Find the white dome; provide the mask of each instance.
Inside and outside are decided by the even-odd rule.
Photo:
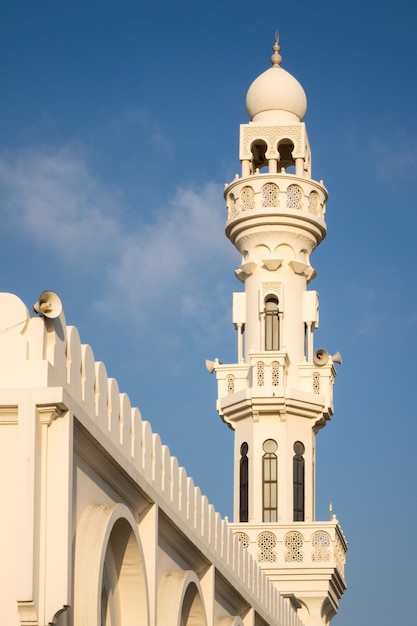
[[[281,58],[277,41],[273,47],[274,53],[271,58],[273,66],[256,78],[249,88],[246,98],[246,108],[251,121],[283,123],[294,121],[300,122],[306,113],[307,105],[306,95],[302,86],[292,75],[280,67]]]

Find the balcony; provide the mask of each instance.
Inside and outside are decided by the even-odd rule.
[[[295,522],[291,524],[253,524],[249,523],[231,524],[231,529],[243,546],[274,583],[281,593],[293,594],[300,598],[312,595],[328,597],[332,606],[336,609],[339,601],[346,587],[344,574],[347,548],[347,543],[337,519],[334,515],[331,521],[323,522]]]

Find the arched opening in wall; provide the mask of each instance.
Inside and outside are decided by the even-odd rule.
[[[266,142],[262,140],[257,140],[252,143],[251,147],[252,159],[252,173],[254,174],[257,169],[262,170],[262,168],[267,167],[268,163],[266,156],[267,146]]]
[[[304,521],[305,515],[305,464],[303,454],[304,454],[305,448],[302,442],[296,441],[294,444],[293,449],[295,454],[293,458],[293,521]]]
[[[107,547],[103,566],[101,600],[101,626],[133,626],[139,623],[147,624],[146,595],[146,586],[142,564],[136,538],[129,523],[124,519],[119,519],[113,526]]]
[[[240,450],[241,458],[240,456],[239,479],[239,522],[248,522],[248,503],[249,477],[248,466],[249,462],[247,454],[248,454],[248,445],[245,441],[241,446]]]
[[[277,455],[276,453],[278,446],[277,442],[271,438],[263,442],[263,448],[264,454],[262,458],[262,463],[263,499],[263,522],[277,522],[278,516],[278,484],[277,475],[278,471],[277,466]]]
[[[279,302],[277,297],[270,295],[265,300],[264,314],[265,318],[265,350],[279,350],[279,310],[278,306]]]
[[[278,147],[279,158],[278,165],[278,172],[283,168],[285,169],[287,173],[295,173],[295,161],[292,154],[294,149],[294,144],[288,139],[284,139],[279,142]]]
[[[148,589],[144,557],[136,519],[127,506],[120,504],[95,504],[87,506],[77,524],[75,542],[73,624],[91,624],[103,626],[132,626],[149,624],[149,612]]]
[[[161,626],[173,625],[174,626],[207,626],[207,620],[205,612],[204,599],[199,579],[194,571],[190,570],[168,570],[163,575],[158,588],[157,598],[156,625]]]
[[[190,583],[184,596],[181,612],[181,626],[206,626],[207,623],[205,615],[204,608],[198,589],[194,583]]]
[[[118,623],[118,616],[120,612],[118,593],[116,593],[117,587],[117,573],[111,551],[107,550],[103,567],[101,597],[101,608],[100,612],[101,618],[100,626],[111,626]]]

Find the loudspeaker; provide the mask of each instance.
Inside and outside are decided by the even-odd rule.
[[[337,363],[341,365],[342,363],[342,358],[340,352],[338,351],[331,357],[333,362]]]
[[[205,361],[206,367],[209,373],[211,374],[215,371],[216,367],[217,366],[222,364],[222,363],[217,357],[214,361],[208,360]]]
[[[331,358],[329,354],[325,349],[319,349],[315,352],[313,360],[315,364],[319,366],[325,365],[328,361],[330,357],[334,363],[342,364],[342,359],[341,355],[339,351],[334,354]]]
[[[40,295],[38,300],[33,306],[33,311],[37,313],[41,316],[53,319],[58,317],[62,311],[62,302],[59,296],[55,292],[51,291],[43,291]]]
[[[314,353],[314,357],[313,359],[315,364],[321,366],[326,364],[329,358],[329,353],[324,349],[319,349]]]

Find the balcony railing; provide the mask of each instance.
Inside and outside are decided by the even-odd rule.
[[[337,570],[343,581],[346,558],[347,543],[335,515],[332,520],[327,522],[304,522],[289,524],[269,524],[255,525],[242,523],[238,524],[231,524],[231,528],[242,544],[262,568],[275,568],[285,570],[296,568],[312,568],[316,570],[333,568]]]

